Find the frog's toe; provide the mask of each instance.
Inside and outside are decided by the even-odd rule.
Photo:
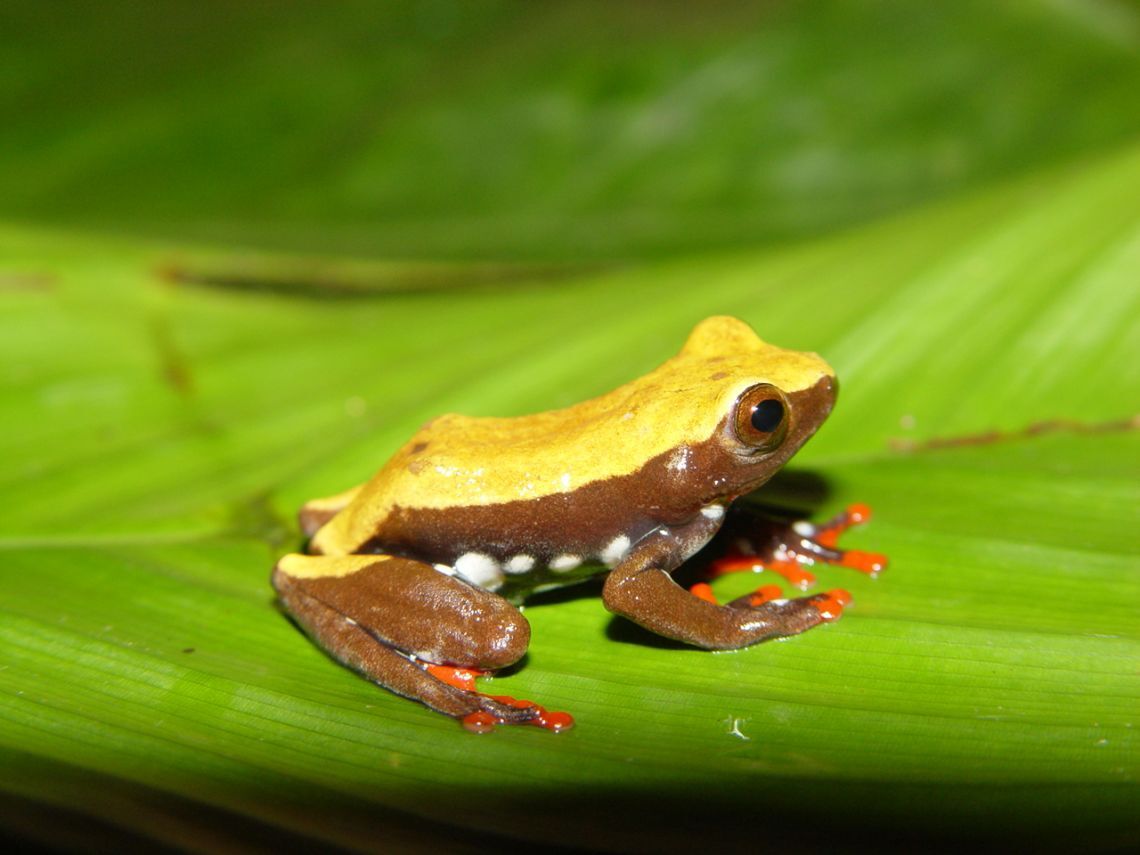
[[[841,616],[845,606],[850,604],[852,597],[848,592],[838,589],[819,594],[795,598],[781,598],[776,586],[766,586],[756,592],[733,601],[730,606],[747,609],[757,622],[766,625],[766,637],[770,638],[799,634],[822,623],[838,620]]]
[[[842,615],[844,608],[852,602],[852,595],[844,589],[833,589],[822,594],[818,594],[807,598],[817,610],[824,621],[835,621]]]
[[[755,608],[782,597],[782,589],[777,585],[765,585],[758,588],[753,592],[734,599],[726,604],[729,608],[744,609]]]
[[[821,525],[814,525],[805,521],[794,523],[792,529],[799,538],[799,543],[789,546],[791,551],[811,561],[819,561],[856,570],[875,578],[888,564],[887,556],[880,553],[841,549],[838,542],[841,535],[849,529],[866,524],[871,519],[872,511],[866,504],[852,504],[834,518]]]

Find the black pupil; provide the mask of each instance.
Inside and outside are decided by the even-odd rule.
[[[784,417],[784,408],[781,402],[775,399],[768,399],[758,403],[752,411],[751,424],[759,432],[772,432],[778,427]]]

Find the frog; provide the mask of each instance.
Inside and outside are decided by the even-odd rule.
[[[775,524],[739,498],[756,492],[802,447],[833,410],[838,388],[835,372],[818,354],[780,348],[763,340],[743,320],[716,315],[697,324],[678,353],[650,372],[598,397],[552,411],[506,418],[442,415],[427,422],[365,484],[303,504],[298,516],[308,549],[280,558],[271,579],[281,607],[322,650],[380,686],[458,720],[471,732],[488,732],[501,725],[530,724],[558,732],[573,727],[574,717],[527,700],[480,692],[474,680],[516,665],[528,649],[531,633],[523,601],[535,594],[601,576],[604,608],[660,636],[707,650],[731,650],[800,633],[839,618],[852,597],[843,589],[787,599],[774,584],[722,605],[708,582],[724,572],[773,569],[802,589],[815,580],[804,568],[822,560],[876,575],[887,563],[883,555],[838,549],[838,534],[868,519],[870,509],[856,505],[822,527],[803,521]],[[709,564],[707,578],[685,589],[673,575],[719,534],[734,544],[734,552]]]

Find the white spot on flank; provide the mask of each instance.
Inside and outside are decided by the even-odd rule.
[[[552,571],[559,572],[566,572],[579,566],[582,562],[581,556],[570,554],[563,554],[555,557],[549,562],[549,567]]]
[[[803,537],[812,537],[816,532],[816,528],[812,523],[800,520],[794,523],[792,528],[795,533]]]
[[[725,513],[724,506],[714,504],[701,508],[701,514],[706,518],[715,520],[723,517]]]
[[[456,560],[454,567],[455,572],[474,585],[485,588],[497,587],[502,580],[502,574],[497,562],[489,556],[481,553],[470,552],[462,555]]]
[[[631,542],[629,537],[623,534],[616,537],[605,547],[600,556],[601,560],[608,566],[614,566],[625,557],[628,552]]]
[[[666,465],[669,470],[675,472],[685,472],[689,467],[691,456],[691,451],[688,446],[682,445],[675,450],[671,455]]]
[[[535,561],[535,557],[524,554],[520,554],[512,557],[507,561],[504,567],[505,572],[509,574],[520,574],[528,572],[534,567]]]
[[[787,604],[790,600],[786,598],[779,598],[767,601],[772,605],[777,606],[781,606]]]

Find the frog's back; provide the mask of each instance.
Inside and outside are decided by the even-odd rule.
[[[710,438],[741,391],[756,382],[772,382],[786,389],[815,382],[829,368],[814,355],[783,350],[762,342],[746,325],[731,318],[711,318],[698,326],[682,351],[652,372],[603,395],[563,409],[511,418],[472,417],[448,413],[431,421],[412,437],[320,532],[314,542],[319,551],[352,552],[372,537],[393,510],[450,509],[504,504],[569,493],[593,483],[633,473],[652,458]]]

